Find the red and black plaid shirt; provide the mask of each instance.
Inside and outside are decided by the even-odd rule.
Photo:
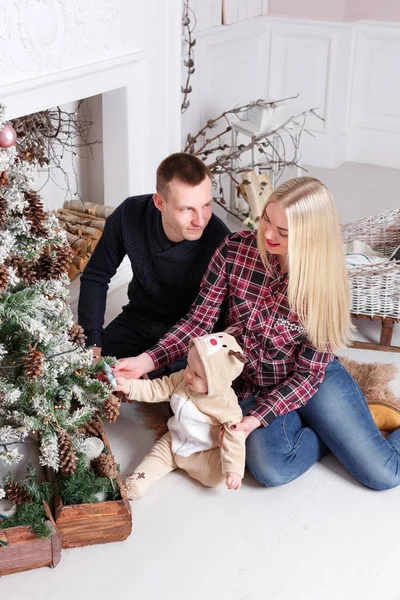
[[[257,417],[264,426],[268,425],[274,418],[301,407],[314,395],[323,379],[327,365],[334,357],[332,353],[318,351],[307,341],[304,328],[288,305],[287,294],[288,279],[286,274],[282,274],[276,256],[270,255],[272,274],[268,274],[261,261],[257,247],[255,231],[242,231],[228,236],[216,251],[203,278],[198,296],[186,317],[182,319],[148,352],[157,368],[172,362],[186,355],[189,339],[212,332],[224,302],[226,307],[226,327],[231,326],[238,330],[236,338],[242,347],[248,361],[241,376],[234,382],[234,388],[240,400],[253,393],[257,401],[256,409],[249,413]]]

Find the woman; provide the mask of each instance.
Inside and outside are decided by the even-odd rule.
[[[247,435],[247,465],[257,480],[267,486],[288,483],[305,472],[330,449],[353,475],[366,486],[379,490],[392,488],[400,483],[399,429],[384,439],[375,425],[360,389],[332,353],[347,344],[351,336],[350,297],[337,212],[331,193],[319,180],[307,176],[285,182],[272,193],[264,208],[258,231],[244,231],[228,236],[214,254],[202,283],[198,297],[186,317],[180,321],[149,352],[122,361],[116,368],[118,375],[136,377],[181,358],[186,352],[190,338],[211,332],[225,300],[227,307],[227,326],[235,328],[235,335],[248,360],[242,375],[234,384],[245,416],[237,427]]]

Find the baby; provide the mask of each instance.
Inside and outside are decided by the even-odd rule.
[[[232,425],[240,423],[242,415],[236,396],[231,386],[232,382],[241,372],[246,361],[241,348],[229,333],[217,333],[196,338],[190,341],[186,368],[168,377],[152,380],[133,380],[117,377],[118,390],[127,395],[129,399],[146,402],[157,402],[170,401],[174,415],[168,421],[168,432],[154,446],[125,483],[129,499],[140,499],[152,483],[176,468],[184,469],[191,477],[212,488],[225,480],[228,489],[239,489],[244,474],[245,460],[245,437],[243,432],[230,430]]]

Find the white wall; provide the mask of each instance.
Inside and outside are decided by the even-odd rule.
[[[188,132],[194,134],[210,118],[217,116],[223,110],[257,98],[279,99],[300,93],[296,104],[298,108],[318,107],[324,123],[312,118],[307,127],[315,137],[304,135],[302,147],[303,163],[310,165],[334,168],[346,161],[362,162],[380,166],[400,168],[400,81],[398,77],[398,66],[400,62],[400,24],[368,21],[344,22],[321,21],[259,16],[226,26],[216,25],[215,13],[205,11],[205,5],[210,6],[214,0],[205,0],[199,15],[199,27],[194,34],[197,40],[195,48],[195,74],[192,80],[191,106],[183,117],[182,140],[186,138]]]
[[[60,0],[56,2],[38,2],[34,0],[0,0],[0,98],[7,106],[7,117],[12,118],[102,93],[104,184],[106,203],[117,205],[129,194],[145,192],[154,188],[156,166],[164,156],[180,148],[180,60],[181,0],[162,2],[155,0]]]

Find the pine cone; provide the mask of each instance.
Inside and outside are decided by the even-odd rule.
[[[31,223],[31,231],[34,236],[43,237],[47,237],[47,230],[44,226],[44,222],[46,218],[46,214],[44,210],[43,204],[38,194],[34,190],[30,190],[25,192],[24,196],[28,203],[28,207],[24,208],[24,215]]]
[[[44,149],[41,145],[32,143],[23,147],[18,147],[18,158],[22,161],[31,162],[37,161],[41,167],[45,164],[49,164],[49,160],[46,155]]]
[[[28,284],[32,284],[36,282],[36,272],[32,264],[29,263],[22,258],[16,255],[13,255],[8,258],[6,262],[7,266],[11,266],[14,270],[18,278],[24,282]]]
[[[0,229],[4,229],[5,224],[6,222],[6,218],[7,202],[5,198],[0,196]]]
[[[73,251],[69,245],[61,246],[55,247],[56,254],[56,258],[54,264],[55,271],[58,278],[68,271],[70,265],[75,255]]]
[[[25,117],[21,117],[21,118],[11,120],[11,123],[17,134],[18,138],[21,137],[25,137],[28,133],[25,126]]]
[[[33,146],[28,145],[23,148],[20,148],[18,152],[18,156],[21,161],[32,162],[35,160],[34,150]]]
[[[10,180],[6,171],[2,171],[1,173],[0,171],[0,187],[4,187],[10,183]]]
[[[28,347],[29,351],[27,355],[22,358],[25,364],[25,372],[29,379],[33,381],[43,374],[44,370],[44,354],[36,349],[36,348],[29,345]]]
[[[59,461],[60,465],[59,470],[61,474],[67,476],[73,474],[76,470],[76,465],[77,459],[72,443],[71,438],[65,430],[60,429],[58,433],[58,439]]]
[[[74,344],[77,344],[84,347],[85,345],[85,338],[84,331],[82,327],[75,323],[74,323],[70,329],[68,331],[69,340]]]
[[[9,281],[10,280],[8,271],[5,265],[0,265],[0,292],[1,292],[5,291],[8,287]]]
[[[25,200],[27,200],[30,206],[36,206],[42,209],[43,211],[43,206],[40,197],[36,191],[31,189],[31,190],[26,191],[24,194]]]
[[[109,478],[114,480],[117,475],[117,469],[114,457],[112,454],[107,454],[103,452],[97,458],[92,461],[93,468],[100,476]]]
[[[36,269],[36,273],[37,279],[46,279],[46,280],[50,279],[55,278],[55,273],[53,257],[46,251],[41,254],[37,263]]]
[[[6,493],[8,500],[18,505],[24,504],[28,504],[32,503],[32,498],[26,490],[23,485],[17,482],[9,482],[6,488]]]
[[[119,415],[119,411],[120,401],[116,396],[111,394],[105,399],[104,404],[104,409],[106,414],[106,418],[108,422],[115,422]]]
[[[83,425],[81,429],[82,429],[84,434],[85,433],[98,437],[101,433],[101,429],[102,429],[97,418],[95,417],[90,420]]]

